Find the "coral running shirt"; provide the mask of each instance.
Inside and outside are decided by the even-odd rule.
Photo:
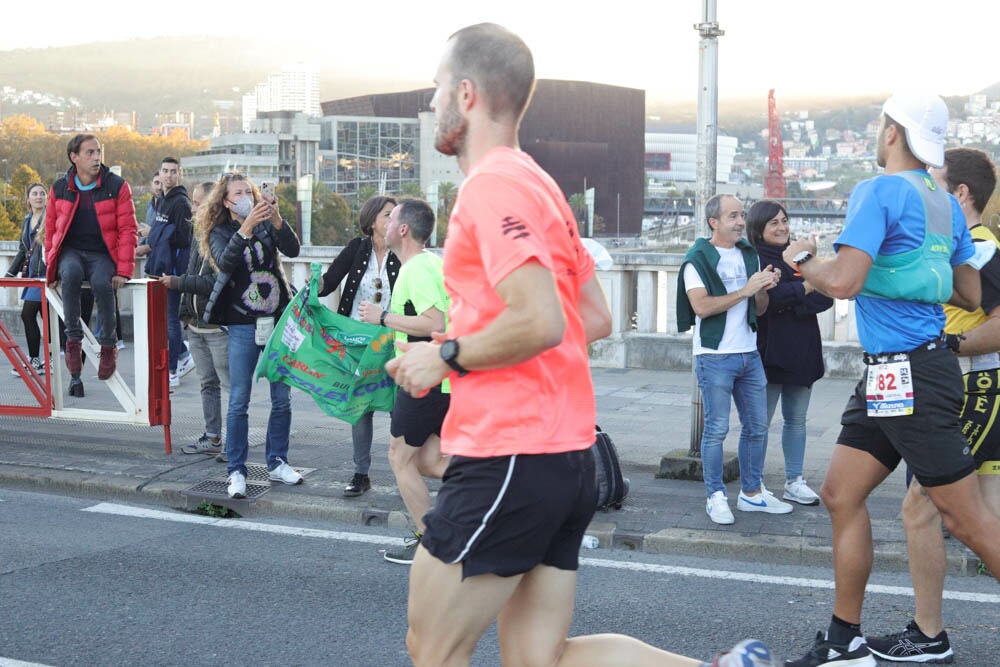
[[[566,321],[565,333],[561,344],[517,365],[493,370],[472,371],[463,377],[451,373],[452,397],[441,435],[441,448],[444,453],[473,457],[555,453],[585,449],[594,444],[595,402],[584,328],[577,306],[581,288],[594,274],[594,261],[579,239],[576,221],[557,183],[524,152],[506,147],[493,148],[471,169],[459,192],[450,218],[444,250],[445,285],[451,298],[448,338],[459,338],[485,328],[506,308],[495,287],[514,270],[533,259],[551,271],[555,277]]]

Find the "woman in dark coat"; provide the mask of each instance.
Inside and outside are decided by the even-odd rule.
[[[46,206],[47,190],[42,183],[32,183],[26,190],[26,199],[29,210],[23,221],[18,250],[6,277],[45,278],[46,270],[44,259],[44,225]],[[45,361],[40,358],[41,336],[38,320],[41,310],[41,287],[25,287],[21,294],[22,304],[21,316],[28,349],[29,363],[37,372],[44,371]],[[14,367],[11,374],[17,376],[19,371]]]
[[[780,396],[783,416],[782,443],[785,465],[784,499],[806,505],[818,504],[819,496],[808,487],[802,476],[806,435],[806,419],[812,384],[824,374],[821,337],[816,315],[832,307],[832,299],[816,291],[790,266],[782,260],[782,253],[790,242],[790,227],[786,209],[779,202],[762,200],[752,206],[746,217],[749,242],[757,249],[761,266],[770,265],[781,270],[781,278],[778,284],[768,291],[770,301],[767,312],[758,318],[757,341],[768,382],[767,389],[768,423],[772,420]]]
[[[375,196],[366,201],[361,209],[359,217],[362,236],[352,240],[333,261],[323,277],[323,286],[319,296],[325,296],[333,292],[344,282],[337,313],[360,321],[358,307],[362,301],[378,304],[383,310],[388,311],[391,294],[400,266],[398,258],[386,247],[385,236],[389,215],[397,203],[393,197]],[[344,490],[344,495],[348,497],[359,496],[371,488],[369,474],[373,433],[373,412],[367,412],[352,427],[354,474]]]

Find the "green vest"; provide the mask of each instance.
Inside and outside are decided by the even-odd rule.
[[[954,249],[950,196],[928,175],[913,171],[907,171],[896,174],[909,182],[920,193],[925,215],[925,230],[923,244],[916,249],[893,255],[877,255],[861,291],[866,296],[895,300],[937,304],[946,302],[951,298],[953,289],[951,259]]]

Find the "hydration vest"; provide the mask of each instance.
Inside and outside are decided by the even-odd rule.
[[[895,300],[937,304],[945,303],[951,298],[953,286],[950,259],[954,250],[952,227],[951,205],[948,193],[937,185],[926,172],[905,171],[895,175],[903,178],[919,192],[924,209],[925,225],[924,239],[921,247],[894,255],[877,255],[861,291],[866,296]]]

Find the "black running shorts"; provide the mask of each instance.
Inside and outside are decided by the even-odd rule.
[[[390,425],[390,433],[392,437],[402,437],[407,445],[420,448],[432,434],[440,434],[442,426],[450,404],[450,393],[442,393],[439,386],[433,389],[423,398],[415,398],[401,388],[397,389],[397,394],[391,414]]]
[[[961,370],[954,354],[946,347],[922,348],[909,352],[914,396],[914,411],[911,415],[888,417],[868,417],[866,400],[866,377],[862,377],[848,402],[841,419],[842,427],[838,443],[868,452],[889,469],[894,470],[901,459],[906,461],[916,478],[925,487],[939,486],[955,482],[973,472],[974,465],[969,446],[959,426],[959,418],[964,396]]]
[[[424,518],[426,528],[420,542],[433,556],[446,563],[462,563],[463,578],[490,573],[502,576],[513,576],[526,573],[541,563],[564,570],[576,570],[582,538],[595,511],[597,490],[593,454],[589,448],[568,453],[481,458],[454,456],[447,469],[433,509]]]

